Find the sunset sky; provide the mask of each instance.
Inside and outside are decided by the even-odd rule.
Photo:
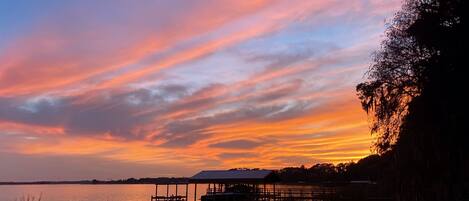
[[[385,24],[400,7],[400,0],[287,0],[283,1],[253,0],[200,0],[174,1],[62,0],[26,1],[2,0],[0,4],[0,181],[100,179],[112,179],[133,177],[190,176],[201,169],[223,169],[239,167],[277,168],[302,165],[309,166],[319,162],[342,162],[355,161],[369,154],[373,139],[369,131],[369,120],[356,97],[355,86],[363,80],[373,51],[378,49],[384,34]]]

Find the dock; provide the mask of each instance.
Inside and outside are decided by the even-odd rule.
[[[334,187],[324,187],[307,190],[308,189],[300,189],[279,187],[277,183],[277,179],[271,170],[213,170],[211,171],[202,171],[190,178],[187,183],[163,183],[155,184],[155,195],[151,196],[151,201],[190,201],[188,200],[198,201],[197,192],[197,184],[208,184],[205,195],[202,195],[200,201],[325,201],[332,200],[336,194]],[[189,184],[192,184],[193,197],[189,199]],[[159,192],[159,186],[164,186],[163,192]],[[169,194],[171,188],[173,188],[173,194]],[[179,190],[184,185],[183,191]]]
[[[150,201],[188,201],[189,183],[159,183],[155,184],[155,195],[151,196],[151,197]],[[159,186],[166,186],[166,193],[160,193],[158,189]],[[172,186],[175,190],[175,194],[169,194],[169,190]],[[185,186],[185,191],[181,192],[179,191],[178,193],[179,187],[180,186]]]

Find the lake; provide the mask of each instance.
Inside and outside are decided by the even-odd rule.
[[[150,200],[151,195],[154,195],[155,187],[154,185],[144,184],[139,184],[125,185],[121,184],[117,185],[86,185],[66,184],[64,185],[0,185],[0,201],[22,201],[22,197],[33,196],[37,198],[42,194],[42,201],[146,201]],[[200,200],[200,196],[206,193],[207,185],[201,184],[197,184],[197,196]],[[193,201],[194,193],[192,184],[189,187],[189,201]],[[159,195],[166,195],[166,189],[164,185],[159,187]],[[178,191],[180,194],[185,192],[185,186],[179,186]],[[311,186],[296,186],[296,188],[309,189],[315,187]],[[174,194],[175,189],[171,186],[169,194]],[[278,188],[286,187],[287,186],[279,185]],[[290,184],[288,188],[292,187]]]

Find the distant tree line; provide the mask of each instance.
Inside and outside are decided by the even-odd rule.
[[[172,183],[186,183],[188,182],[188,178],[184,177],[160,177],[156,178],[133,178],[113,180],[99,180],[95,179],[91,180],[66,181],[44,181],[22,182],[0,182],[0,185],[18,185],[39,184],[43,184],[47,185],[56,184],[141,184]]]
[[[309,183],[339,183],[343,182],[348,183],[351,181],[367,181],[381,183],[385,181],[388,183],[392,178],[394,174],[392,167],[391,154],[385,154],[383,155],[370,155],[356,162],[340,163],[335,165],[331,163],[319,163],[309,167],[302,166],[298,167],[289,167],[281,169],[277,172],[280,181],[284,183],[296,183],[300,182]]]
[[[132,178],[116,180],[106,180],[108,181],[96,180],[96,179],[91,181],[91,184],[143,184],[168,183],[186,183],[188,182],[188,178],[182,177],[160,177],[156,178],[141,178],[135,179],[137,178]]]

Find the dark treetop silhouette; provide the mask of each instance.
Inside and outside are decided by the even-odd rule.
[[[399,200],[469,200],[468,177],[469,165],[468,157],[469,151],[467,123],[464,113],[468,104],[463,95],[467,90],[467,75],[464,70],[467,66],[467,31],[463,28],[467,28],[467,1],[461,0],[444,1],[440,0],[429,0],[411,1],[404,1],[403,9],[397,13],[387,29],[386,38],[382,43],[382,49],[374,54],[373,62],[367,75],[368,80],[358,85],[357,90],[364,109],[373,116],[372,131],[378,138],[374,146],[379,154],[389,152],[394,155],[396,176],[395,194]]]

